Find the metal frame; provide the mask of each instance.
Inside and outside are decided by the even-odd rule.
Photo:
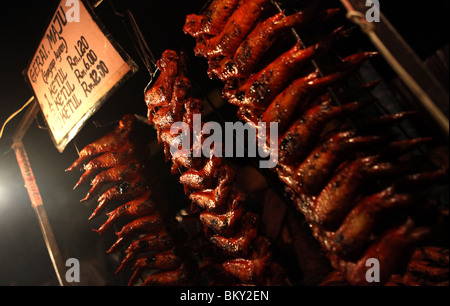
[[[367,12],[370,7],[366,7],[366,1],[358,0],[340,0],[348,12],[347,18],[362,28],[360,29],[365,33],[387,62],[403,81],[439,126],[447,137],[449,136],[449,120],[437,105],[444,105],[448,104],[449,98],[449,94],[430,71],[426,67],[414,51],[400,35],[380,10],[380,22],[368,22],[365,17]]]

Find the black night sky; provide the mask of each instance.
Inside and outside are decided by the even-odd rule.
[[[89,276],[82,284],[91,285],[120,285],[124,283],[123,275],[114,275],[117,257],[104,254],[110,243],[109,237],[101,238],[90,229],[99,227],[101,220],[87,221],[92,208],[78,202],[84,197],[85,190],[71,191],[77,180],[78,173],[68,173],[64,171],[77,156],[74,142],[70,143],[62,155],[54,146],[47,130],[41,128],[45,125],[40,114],[23,140],[54,232],[64,258],[73,257],[78,258]],[[59,285],[51,263],[14,154],[10,147],[12,143],[11,139],[24,111],[7,124],[3,137],[0,141],[0,286]],[[1,2],[0,11],[0,126],[31,97],[32,93],[22,74],[29,63],[59,2],[55,0],[36,1],[31,0]],[[146,114],[143,91],[149,80],[149,76],[118,16],[113,14],[108,0],[104,1],[95,11],[108,30],[140,67],[139,71],[112,96],[87,124],[77,138],[78,145],[82,146],[104,134],[107,128],[95,128],[93,121],[105,124],[119,120],[125,113]],[[190,39],[181,32],[186,14],[198,12],[204,4],[202,0],[176,1],[165,0],[137,1],[112,0],[118,12],[130,8],[137,21],[155,56],[159,57],[164,50],[170,48],[177,49]],[[405,36],[422,58],[426,58],[430,53],[448,43],[448,1],[431,0],[427,2],[381,1],[382,9]]]

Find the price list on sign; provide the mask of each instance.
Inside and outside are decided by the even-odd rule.
[[[56,147],[61,153],[85,123],[101,106],[113,90],[129,77],[138,69],[133,61],[112,38],[106,31],[90,8],[81,1],[77,0],[68,1],[62,0],[59,5],[27,69],[27,79],[31,86],[38,101]]]

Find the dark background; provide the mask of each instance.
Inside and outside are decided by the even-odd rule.
[[[117,266],[117,258],[104,253],[110,245],[112,237],[99,238],[91,229],[99,226],[103,220],[87,221],[93,207],[78,202],[84,196],[83,191],[71,191],[80,175],[64,172],[77,156],[74,143],[70,143],[62,155],[56,150],[47,131],[41,127],[45,125],[40,115],[39,120],[32,125],[24,140],[35,176],[53,229],[64,258],[74,257],[80,260],[84,277],[82,285],[111,285],[124,284],[123,275],[114,275],[113,272]],[[10,149],[11,137],[23,114],[22,112],[6,126],[4,135],[0,142],[0,286],[58,285],[35,215],[14,155]],[[33,55],[55,11],[59,1],[44,1],[25,0],[18,2],[3,2],[0,8],[0,81],[0,125],[33,95],[22,75]],[[95,11],[109,31],[138,64],[141,69],[111,97],[102,108],[87,124],[77,137],[77,145],[81,148],[89,142],[104,134],[111,126],[100,128],[94,126],[94,121],[107,125],[119,119],[126,113],[146,114],[143,91],[149,80],[149,76],[122,25],[120,18],[112,13],[109,1],[105,0]],[[435,51],[448,43],[449,1],[432,0],[425,2],[381,1],[382,10],[410,43],[423,60]],[[183,34],[182,29],[186,14],[199,12],[205,1],[172,1],[168,0],[136,1],[113,0],[117,11],[131,9],[156,58],[167,48],[177,49],[191,39]]]

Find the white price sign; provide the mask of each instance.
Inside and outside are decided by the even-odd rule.
[[[39,103],[55,145],[59,151],[63,152],[68,143],[73,139],[86,122],[101,106],[112,91],[137,70],[136,64],[107,33],[89,6],[78,0],[62,0],[59,5],[49,25],[27,70],[27,78]]]

